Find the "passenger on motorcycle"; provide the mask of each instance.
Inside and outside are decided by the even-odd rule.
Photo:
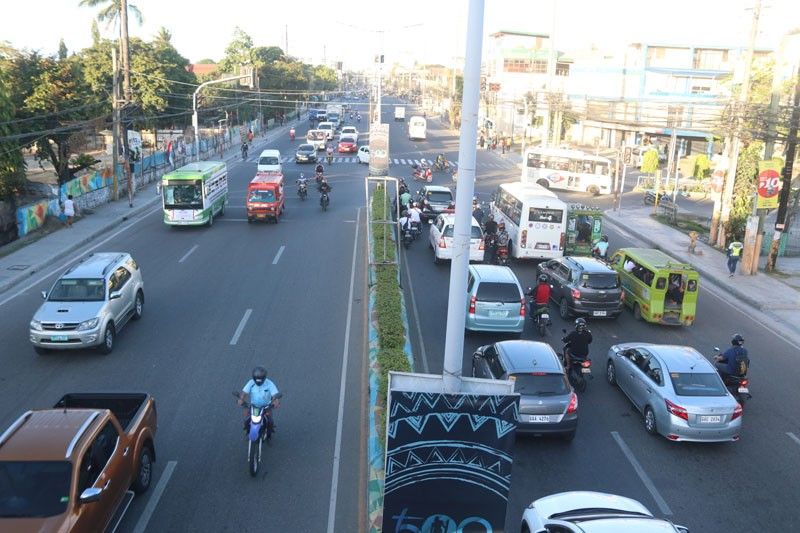
[[[319,189],[320,193],[325,194],[329,194],[332,189],[332,188],[326,179],[323,176],[322,180],[319,185]]]
[[[604,260],[607,259],[608,245],[609,247],[608,239],[608,235],[603,235],[600,240],[596,242],[592,250],[592,255],[599,258]]]
[[[533,299],[531,315],[537,317],[544,312],[547,312],[551,293],[551,289],[546,275],[542,274],[538,278],[538,283],[535,289],[532,290],[530,295]]]
[[[398,222],[399,226],[401,232],[411,229],[411,220],[409,216],[409,212],[406,210],[404,210],[401,217]]]
[[[495,222],[493,214],[490,213],[486,222],[484,226],[484,231],[486,235],[492,235],[497,233],[498,227],[497,223]]]
[[[251,379],[245,384],[240,393],[238,401],[239,405],[243,405],[246,399],[254,407],[258,408],[273,407],[277,407],[279,402],[275,397],[279,392],[276,386],[271,380],[267,379],[267,370],[262,366],[256,366],[253,370]],[[268,418],[267,433],[268,439],[275,430],[275,426],[271,414]],[[244,415],[245,416],[244,427],[245,431],[249,430],[250,416],[249,408],[244,408]]]
[[[748,352],[743,346],[744,340],[741,334],[736,333],[732,337],[731,342],[732,346],[722,354],[715,357],[716,366],[723,379],[727,376],[746,377],[750,361],[748,356]]]
[[[323,174],[324,172],[324,167],[322,164],[318,164],[315,168],[315,172],[318,174]]]
[[[505,223],[501,221],[497,227],[497,243],[498,247],[508,247],[509,241],[509,236],[505,228]]]
[[[569,370],[571,363],[570,361],[573,356],[577,359],[587,359],[589,356],[589,346],[592,341],[592,335],[587,326],[585,318],[577,318],[575,321],[575,330],[563,337],[562,341],[565,345],[564,355],[565,357],[565,367]]]
[[[472,215],[480,226],[483,223],[484,213],[479,204],[477,198],[473,198],[473,208]]]
[[[418,203],[414,202],[408,213],[412,226],[418,234],[421,233],[421,210]]]
[[[400,198],[401,206],[404,208],[408,208],[411,202],[412,198],[412,195],[408,191],[406,188],[405,192],[400,193]]]

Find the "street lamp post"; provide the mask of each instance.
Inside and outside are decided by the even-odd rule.
[[[199,85],[193,94],[193,112],[192,121],[194,133],[195,160],[200,161],[199,144],[199,125],[197,105],[197,97],[200,90],[209,85],[222,83],[252,77],[252,74],[233,76],[217,80],[213,80],[205,82]]]

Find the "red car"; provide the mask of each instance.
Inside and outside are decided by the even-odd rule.
[[[338,145],[338,153],[356,153],[358,149],[357,141],[354,137],[348,136],[341,136]]]

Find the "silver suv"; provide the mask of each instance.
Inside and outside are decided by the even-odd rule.
[[[116,334],[131,319],[138,320],[142,316],[144,297],[142,276],[138,265],[128,253],[97,253],[91,255],[65,272],[56,282],[49,292],[43,290],[42,295],[46,300],[33,316],[30,325],[30,340],[39,355],[51,349],[77,349],[97,346],[102,353],[107,354],[113,350]]]

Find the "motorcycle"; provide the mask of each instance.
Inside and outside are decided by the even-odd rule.
[[[421,229],[421,223],[419,222],[412,222],[411,225],[411,233],[414,240],[416,240],[420,237],[422,232]]]
[[[426,166],[422,166],[412,165],[412,174],[411,176],[414,180],[419,181],[428,182],[428,183],[432,182],[432,172],[430,168]]]
[[[307,187],[305,183],[300,183],[298,186],[298,192],[297,190],[298,195],[302,201],[305,201],[307,197],[308,192],[307,191]]]
[[[413,230],[409,226],[403,230],[403,234],[402,241],[405,248],[408,249],[414,240]]]
[[[496,260],[497,248],[497,243],[496,234],[486,234],[484,238],[485,262],[489,264],[493,264]]]
[[[295,129],[293,128],[289,130],[289,136],[291,141],[294,141],[295,139],[296,134],[295,133]]]
[[[527,292],[529,304],[529,315],[536,326],[540,337],[544,337],[547,332],[547,327],[551,325],[550,315],[546,305],[537,307],[535,300],[533,296],[535,293],[534,289],[528,287]]]
[[[248,151],[248,147],[247,143],[243,143],[241,149],[242,155],[242,159],[243,161],[247,159]]]
[[[272,411],[272,403],[265,407],[255,407],[248,403],[242,404],[251,411],[247,427],[248,443],[248,461],[250,474],[254,477],[258,474],[261,462],[262,448],[263,442],[271,440],[273,424],[271,411]],[[283,393],[278,393],[273,397],[272,401],[280,399]],[[239,392],[233,392],[234,396],[239,400]]]
[[[442,160],[437,160],[434,164],[434,170],[439,171],[449,171],[450,169],[450,162],[446,159],[440,159]]]
[[[675,205],[672,200],[672,196],[666,193],[662,192],[657,194],[655,191],[649,190],[645,192],[645,195],[643,201],[645,205],[654,205],[658,201],[659,205],[663,205],[669,207],[674,207]]]
[[[327,192],[322,192],[320,199],[320,204],[322,208],[323,211],[327,211],[329,204],[330,201],[329,196]]]
[[[495,258],[498,265],[503,266],[508,266],[509,262],[509,258],[508,247],[507,245],[497,245],[496,250]]]
[[[571,385],[579,392],[584,392],[587,387],[587,377],[591,379],[591,360],[588,356],[587,358],[579,357],[569,354],[569,363],[567,366],[566,355],[569,349],[569,344],[568,342],[563,345],[562,351],[557,354],[559,358],[566,368],[568,379]],[[562,332],[566,335],[567,331],[562,328]]]
[[[332,152],[328,152],[326,156],[326,159],[329,166],[330,164],[331,166],[333,157]]]
[[[726,388],[743,408],[746,402],[752,399],[749,389],[749,378],[746,376],[735,376],[737,375],[724,374],[717,369],[717,370],[721,377]],[[715,352],[719,352],[721,350],[717,347],[714,347]],[[715,359],[720,356],[716,355]]]

